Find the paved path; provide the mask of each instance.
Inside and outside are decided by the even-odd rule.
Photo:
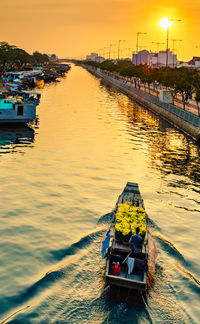
[[[196,103],[194,99],[188,99],[188,104],[185,105],[185,110],[186,110],[198,116],[198,109]],[[183,109],[183,104],[180,102],[175,100],[175,106],[179,107],[179,108]],[[150,94],[156,97],[158,97],[156,91],[155,92],[153,88],[150,89]],[[144,86],[141,86],[140,89],[141,90],[147,93],[149,93],[149,90],[146,86],[146,92]],[[134,85],[130,83],[132,82],[127,82],[127,84],[129,84],[133,86]],[[180,96],[178,99],[182,100],[181,99]],[[123,81],[125,80],[120,80]]]

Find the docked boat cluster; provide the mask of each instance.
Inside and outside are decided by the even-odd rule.
[[[21,71],[17,72],[7,72],[3,74],[2,79],[3,85],[1,89],[0,98],[0,123],[23,123],[25,124],[32,121],[36,118],[36,107],[40,101],[40,93],[33,91],[29,91],[36,87],[38,88],[42,88],[46,82],[54,82],[59,81],[59,77],[65,76],[70,68],[69,64],[55,64],[42,67],[34,67],[28,70]]]
[[[70,65],[66,64],[52,64],[54,65],[50,65],[41,67],[34,67],[30,68],[27,70],[15,72],[7,72],[3,74],[2,79],[4,87],[8,90],[14,90],[12,89],[23,90],[38,87],[43,87],[45,82],[58,82],[60,77],[64,76],[69,70],[70,69]]]

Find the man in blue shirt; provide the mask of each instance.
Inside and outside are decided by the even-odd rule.
[[[136,229],[136,234],[131,236],[131,237],[129,241],[129,245],[130,247],[133,251],[133,252],[137,253],[141,253],[142,252],[142,248],[143,240],[141,236],[139,234],[140,230],[138,226]]]

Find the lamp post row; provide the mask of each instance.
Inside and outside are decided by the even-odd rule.
[[[179,22],[182,20],[178,19],[168,19],[167,31],[166,48],[166,66],[168,66],[168,59],[169,51],[168,47],[169,41],[169,30],[170,22]],[[148,33],[144,32],[137,32],[136,45],[136,54],[138,54],[139,44],[139,36],[141,35],[145,35]],[[121,42],[125,42],[125,40],[119,40],[118,43],[118,61],[120,58],[120,46]],[[181,41],[183,40],[172,39],[171,40],[173,43],[173,54],[175,50],[175,42],[177,41]],[[111,50],[112,46],[116,46],[114,44],[110,44],[109,46],[109,50],[108,55],[109,53],[109,60],[111,56]],[[157,42],[153,42],[151,43],[157,44],[157,53],[159,50],[159,45],[160,45],[165,43]],[[103,50],[103,56],[105,56],[105,49],[108,47],[104,47]],[[137,64],[137,55],[136,57],[136,66]],[[173,58],[173,67],[174,65],[174,56]],[[130,51],[130,48],[129,49]]]

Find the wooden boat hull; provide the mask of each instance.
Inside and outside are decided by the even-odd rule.
[[[110,274],[109,273],[110,262],[111,261],[107,260],[106,265],[106,270],[105,275],[106,283],[112,286],[116,286],[123,287],[128,289],[132,289],[141,291],[145,291],[147,288],[146,273],[143,281],[134,280],[129,278],[121,278],[121,277]]]

